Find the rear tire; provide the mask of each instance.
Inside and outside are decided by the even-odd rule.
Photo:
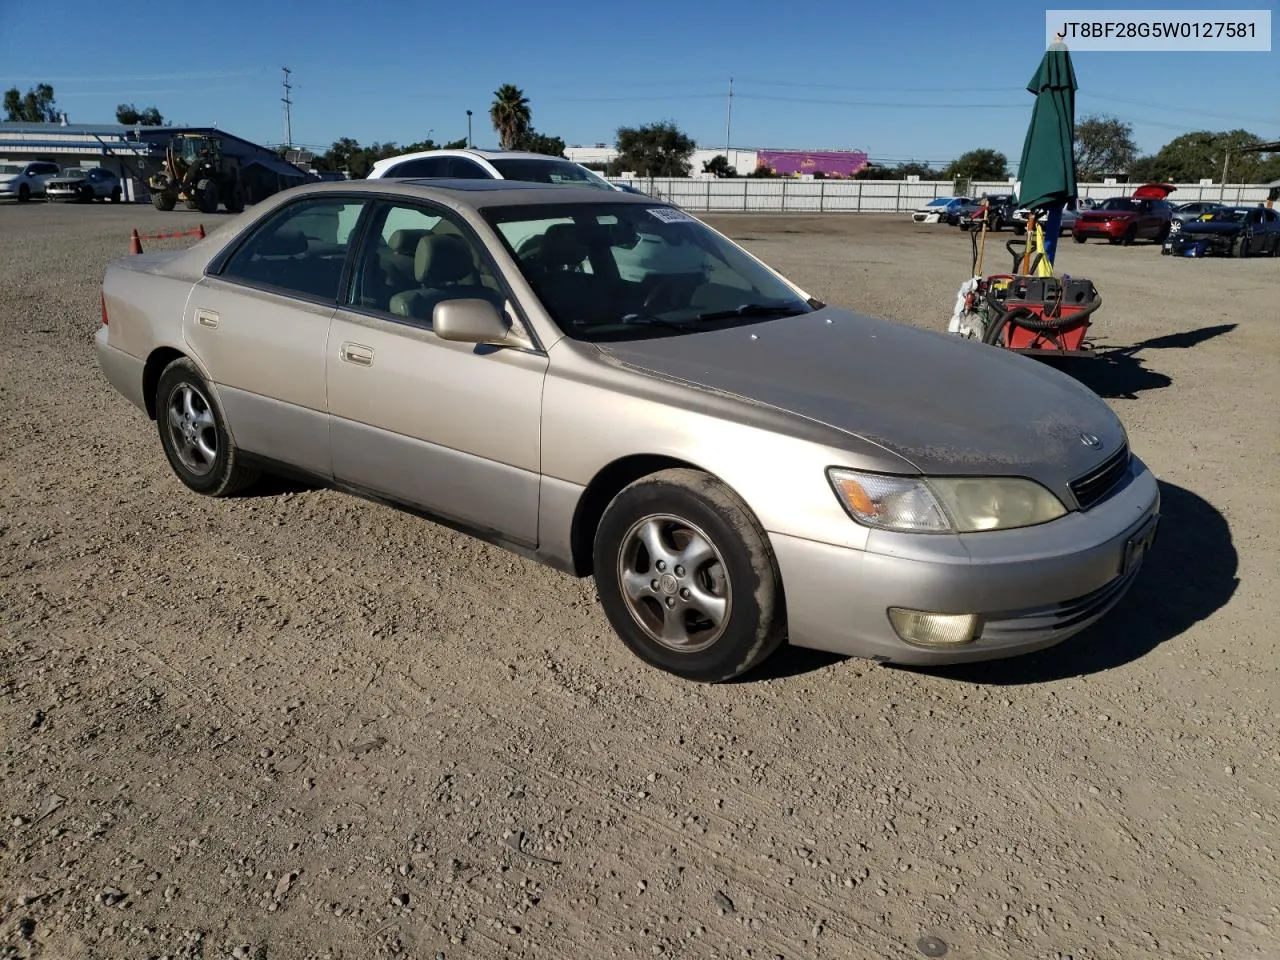
[[[196,185],[196,205],[200,212],[208,214],[216,212],[219,202],[219,195],[216,182],[211,179],[203,179]]]
[[[607,507],[595,535],[593,566],[602,606],[614,630],[633,653],[648,664],[689,680],[714,684],[741,674],[766,659],[785,640],[785,614],[781,578],[766,535],[743,501],[718,479],[693,469],[671,469],[640,479],[621,491]]]
[[[118,185],[112,189],[110,196],[110,202],[115,203],[119,203],[122,198],[122,190]]]
[[[1231,248],[1231,256],[1237,258],[1244,258],[1248,256],[1250,244],[1248,238],[1241,236],[1234,241]]]
[[[189,489],[207,496],[227,497],[246,489],[259,479],[260,471],[241,464],[239,451],[231,437],[212,390],[195,365],[186,357],[171,362],[161,374],[156,393],[156,420],[163,449],[173,471]]]
[[[1079,235],[1073,233],[1072,236],[1075,243],[1081,244],[1086,243],[1087,237]]]
[[[1136,225],[1130,225],[1125,231],[1120,241],[1121,245],[1132,245],[1136,238],[1137,233],[1137,229]]]
[[[172,211],[176,205],[176,197],[169,193],[161,193],[157,192],[152,194],[152,201],[155,209],[163,211]]]

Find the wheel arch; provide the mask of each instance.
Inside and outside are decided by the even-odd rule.
[[[151,420],[155,420],[157,415],[157,392],[159,380],[164,370],[176,359],[193,359],[172,346],[162,346],[153,350],[144,363],[142,390],[147,414]]]
[[[570,530],[570,545],[573,573],[581,578],[592,573],[595,533],[608,505],[625,487],[642,478],[665,470],[684,468],[705,473],[733,490],[732,486],[714,472],[699,464],[669,455],[633,454],[615,460],[601,468],[586,486],[575,507]],[[741,494],[734,490],[735,495],[741,499]]]

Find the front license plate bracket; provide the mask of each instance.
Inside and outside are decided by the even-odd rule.
[[[1125,546],[1120,573],[1122,576],[1133,572],[1142,562],[1149,551],[1155,540],[1158,527],[1158,516],[1153,516],[1140,530],[1128,539]]]

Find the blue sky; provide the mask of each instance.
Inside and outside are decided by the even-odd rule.
[[[573,144],[612,143],[617,126],[671,119],[705,147],[725,144],[728,77],[734,77],[733,146],[865,149],[874,159],[945,161],[970,148],[993,146],[1017,161],[1032,101],[1024,89],[1043,52],[1045,6],[1005,2],[827,3],[810,6],[757,0],[599,4],[585,2],[355,3],[223,0],[216,16],[185,13],[182,5],[1,2],[0,87],[48,81],[73,122],[113,121],[117,102],[156,106],[173,122],[216,126],[261,143],[284,140],[281,65],[292,68],[293,142],[324,147],[340,136],[405,143],[431,136],[440,141],[466,135],[466,109],[472,109],[476,145],[495,143],[486,112],[496,86],[515,82],[531,100],[535,128]],[[1080,88],[1076,116],[1105,111],[1133,123],[1139,147],[1148,152],[1186,130],[1244,128],[1269,138],[1280,138],[1280,53],[1075,53]],[[1212,6],[1164,1],[1148,7],[1198,9]],[[81,6],[95,15],[73,16]]]

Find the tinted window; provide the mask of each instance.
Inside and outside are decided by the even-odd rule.
[[[454,157],[449,159],[448,170],[448,176],[459,178],[480,179],[493,179],[491,175],[478,164],[471,160],[463,157]]]
[[[488,160],[505,179],[522,181],[597,187],[613,191],[610,184],[590,171],[571,161],[549,158],[497,158]]]
[[[276,288],[311,298],[336,302],[342,270],[353,230],[364,203],[337,198],[291,203],[263,223],[228,260],[220,272],[223,277]]]
[[[483,249],[451,213],[429,205],[382,202],[374,209],[366,241],[356,266],[351,305],[385,313],[429,327],[436,304],[450,299],[487,299],[500,309],[507,298]]]
[[[446,176],[444,158],[434,157],[432,158],[422,158],[395,165],[389,170],[385,176],[391,178],[430,178]]]

